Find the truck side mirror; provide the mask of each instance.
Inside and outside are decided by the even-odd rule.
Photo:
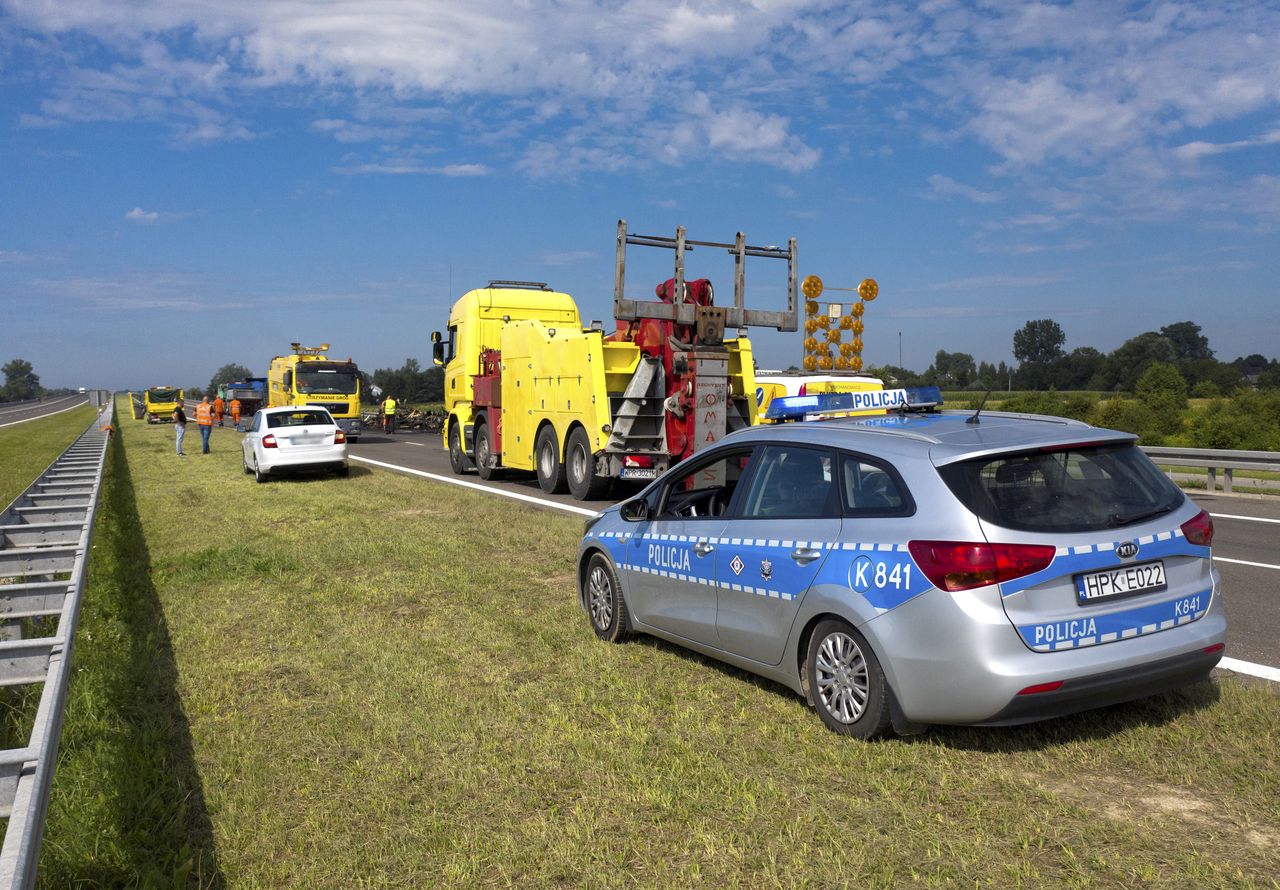
[[[431,333],[431,341],[433,345],[432,351],[434,364],[438,366],[444,365],[444,346],[440,332],[436,331]]]
[[[284,389],[288,390],[292,388],[293,376],[293,371],[285,371],[282,383]]]
[[[642,521],[648,518],[648,504],[646,499],[642,498],[638,498],[624,504],[621,508],[620,513],[622,518],[626,521],[633,522]]]

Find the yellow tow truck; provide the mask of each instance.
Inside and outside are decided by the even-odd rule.
[[[183,403],[184,394],[182,389],[166,386],[157,386],[146,389],[143,395],[143,413],[147,423],[172,422],[172,414],[179,405]]]
[[[631,234],[622,220],[618,221],[614,300],[616,329],[607,335],[598,321],[585,328],[574,298],[538,282],[496,281],[462,295],[451,311],[446,335],[432,334],[435,363],[445,366],[445,401],[449,416],[442,435],[455,473],[474,469],[486,480],[508,468],[533,471],[545,492],[570,491],[577,500],[603,497],[614,479],[647,480],[732,431],[757,423],[756,385],[747,326],[769,326],[781,331],[797,331],[796,246],[792,238],[787,248],[750,246],[741,232],[731,244],[690,240],[680,226],[675,238]],[[655,287],[656,300],[634,300],[625,296],[624,277],[627,244],[674,250],[675,275]],[[745,260],[749,257],[785,259],[788,264],[786,311],[753,310],[745,307]],[[716,306],[710,279],[685,280],[685,253],[695,248],[728,252],[734,263],[733,306]]]
[[[315,347],[308,347],[296,342],[291,343],[292,354],[274,357],[270,362],[268,374],[268,406],[313,406],[327,408],[341,430],[346,432],[348,442],[357,442],[361,431],[360,409],[361,375],[356,364],[349,357],[344,361],[330,360],[327,355],[331,344],[325,343]]]

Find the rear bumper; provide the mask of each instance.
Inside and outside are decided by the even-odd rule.
[[[1018,695],[1000,711],[977,725],[995,726],[1028,723],[1135,700],[1171,691],[1206,680],[1223,655],[1223,650],[1210,653],[1195,651],[1126,669],[1111,671],[1064,681],[1063,686],[1056,691],[1027,695]]]
[[[259,466],[266,472],[276,473],[292,470],[335,470],[347,465],[348,461],[345,447],[341,450],[330,450],[307,454],[289,454],[281,459],[281,455],[259,458]]]

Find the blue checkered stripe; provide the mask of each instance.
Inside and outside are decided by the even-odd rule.
[[[1105,614],[1085,614],[1080,617],[1062,621],[1019,625],[1018,630],[1027,645],[1035,651],[1046,652],[1088,647],[1160,632],[1198,620],[1207,613],[1212,595],[1211,588],[1198,593],[1151,605]]]
[[[1115,548],[1125,541],[1058,548],[1053,561],[1046,569],[1001,584],[1002,596],[1008,597],[1048,580],[1064,575],[1090,571],[1119,564],[1121,560],[1115,554]],[[1187,556],[1205,558],[1210,557],[1210,548],[1192,544],[1186,540],[1181,528],[1138,538],[1139,554],[1131,561],[1139,562],[1172,556]]]
[[[709,574],[715,570],[715,560],[690,560],[690,571],[684,572],[671,568],[664,568],[628,562],[626,548],[616,548],[603,541],[615,556],[615,561],[621,570],[673,579],[681,582],[702,584],[715,588],[785,601],[794,601],[802,591],[787,591],[777,587],[717,580]],[[643,544],[690,545],[700,541],[723,547],[755,547],[781,551],[802,548],[832,550],[841,548],[839,543],[777,539],[727,538],[660,534],[654,535],[636,535],[626,532],[602,532],[597,536],[602,539],[615,539],[621,543],[636,542]],[[691,570],[701,562],[707,571],[699,572]]]

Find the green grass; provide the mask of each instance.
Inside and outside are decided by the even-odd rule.
[[[94,409],[86,405],[62,413],[0,429],[0,510],[7,506],[29,486],[73,441],[84,432],[95,415]]]
[[[1225,679],[1157,699],[1028,727],[986,730],[937,728],[918,738],[869,744],[836,738],[790,691],[651,639],[616,647],[597,642],[574,599],[574,561],[581,520],[354,464],[351,479],[313,478],[258,484],[241,473],[235,433],[214,429],[212,455],[175,457],[171,429],[129,424],[117,438],[76,662],[75,681],[41,867],[50,886],[181,882],[204,886],[821,886],[902,884],[992,886],[1273,886],[1280,864],[1280,704],[1272,690]]]

